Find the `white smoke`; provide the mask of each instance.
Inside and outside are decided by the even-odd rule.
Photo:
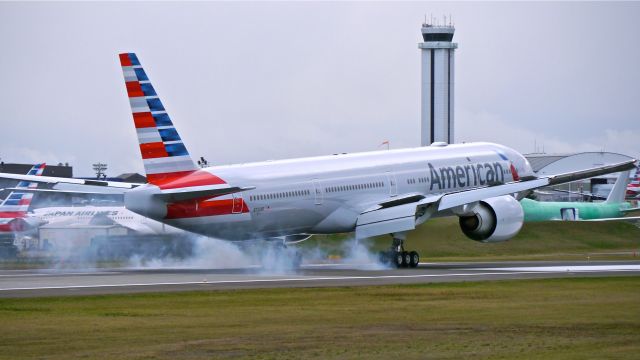
[[[250,255],[243,251],[235,244],[230,242],[202,236],[194,235],[185,239],[191,243],[192,250],[190,255],[183,258],[170,256],[157,256],[156,254],[140,253],[134,255],[130,257],[127,263],[127,267],[138,268],[169,268],[214,269],[237,268],[244,268],[256,266]]]
[[[390,268],[390,265],[381,262],[378,254],[370,250],[368,246],[369,242],[365,240],[356,241],[355,238],[351,238],[343,244],[345,256],[343,260],[344,264],[357,269],[366,270],[380,270]]]
[[[368,249],[368,243],[362,241],[356,242],[352,237],[342,242],[339,250],[340,256],[332,256],[332,252],[321,246],[300,248],[295,245],[284,246],[276,241],[259,241],[243,243],[237,243],[201,236],[195,236],[191,238],[193,242],[192,256],[178,259],[170,257],[149,257],[144,254],[131,257],[127,265],[133,268],[167,268],[216,269],[253,268],[257,269],[259,274],[267,275],[292,273],[319,265],[335,265],[341,268],[350,268],[364,270],[379,270],[388,268],[388,265],[381,263],[377,254]]]

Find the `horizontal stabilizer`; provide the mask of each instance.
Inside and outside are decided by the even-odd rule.
[[[154,194],[154,196],[159,198],[165,202],[178,202],[200,198],[220,196],[254,189],[256,187],[244,187],[230,186],[226,184],[220,184],[218,185],[204,186],[181,188],[162,190],[162,192]]]

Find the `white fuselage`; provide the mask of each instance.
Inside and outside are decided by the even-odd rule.
[[[46,224],[72,226],[86,226],[94,224],[98,225],[101,217],[105,217],[114,223],[132,230],[140,234],[152,235],[184,233],[184,231],[158,221],[144,217],[129,210],[122,206],[117,207],[89,206],[81,207],[51,207],[35,209],[29,216],[35,218],[41,225]]]
[[[408,194],[433,195],[513,181],[512,165],[519,176],[534,176],[530,165],[521,154],[504,146],[488,143],[437,146],[328,156],[213,167],[203,169],[234,186],[256,188],[244,192],[203,200],[168,205],[164,210],[159,204],[141,203],[135,193],[152,193],[159,188],[149,184],[125,194],[125,205],[131,210],[179,228],[228,240],[241,240],[300,234],[354,232],[358,216],[370,207],[394,197]]]

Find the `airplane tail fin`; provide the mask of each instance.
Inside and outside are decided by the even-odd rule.
[[[153,87],[150,82],[135,53],[124,53],[119,55],[128,94],[145,170],[149,183],[158,185],[167,183],[190,174],[198,169],[194,163],[183,142]]]
[[[25,216],[33,198],[33,193],[16,190],[8,195],[0,205],[0,218],[15,218]],[[46,165],[44,163],[40,164],[35,164],[26,175],[41,176]],[[17,184],[16,188],[25,189],[32,189],[37,187],[37,182],[21,181]]]
[[[614,185],[605,202],[608,203],[619,203],[624,202],[626,193],[627,186],[629,181],[630,171],[624,171],[619,173],[619,175]]]

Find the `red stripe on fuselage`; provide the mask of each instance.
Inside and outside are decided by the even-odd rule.
[[[146,175],[149,183],[156,185],[161,189],[171,189],[189,187],[211,185],[226,184],[226,182],[220,178],[208,172],[200,170],[196,171],[191,170],[189,171],[185,171],[168,173],[152,174]]]
[[[149,112],[144,112],[140,113],[133,113],[133,117],[135,126],[138,130],[138,128],[143,128],[156,127],[156,124],[154,119],[151,113]]]
[[[129,98],[136,97],[141,97],[145,96],[138,81],[125,82],[128,95]]]
[[[122,53],[124,54],[119,54],[120,62],[121,62],[121,66],[132,66],[132,64],[127,53]]]
[[[25,216],[27,214],[24,212],[20,212],[15,211],[11,212],[0,212],[0,218],[21,218]]]
[[[154,142],[150,143],[140,144],[140,148],[143,159],[160,158],[169,156],[166,151],[165,146],[163,142]]]
[[[4,224],[0,225],[0,232],[22,232],[27,230],[29,226],[22,218],[16,218],[16,219],[6,224]]]
[[[249,209],[246,203],[241,199],[235,199],[236,203],[236,212],[234,212],[234,199],[220,199],[222,200],[205,201],[207,200],[192,201],[167,204],[167,212],[166,219],[175,219],[199,217],[211,216],[228,215],[236,213],[248,213]]]

